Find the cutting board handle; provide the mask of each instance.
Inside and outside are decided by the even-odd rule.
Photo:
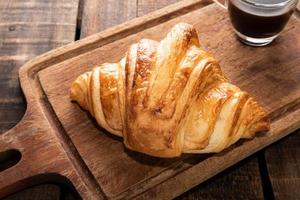
[[[65,170],[70,172],[69,168],[70,166],[66,164],[66,157],[64,152],[54,133],[51,130],[43,112],[38,107],[32,108],[31,106],[26,112],[22,120],[12,129],[0,135],[0,158],[1,166],[5,165],[9,167],[0,169],[0,199],[5,196],[25,188],[48,181],[55,182],[65,183],[65,178],[61,172],[63,170],[56,166],[60,166]]]
[[[42,161],[42,157],[35,158],[36,154],[33,153],[35,143],[38,143],[40,138],[34,136],[36,131],[38,131],[36,128],[25,115],[20,123],[13,128],[6,132],[0,135],[0,158],[1,166],[5,166],[0,169],[0,198],[6,195],[28,186],[30,179],[34,178],[34,175],[42,174],[41,168],[39,164],[35,164]],[[33,143],[30,141],[35,141]],[[29,148],[32,147],[33,149]]]
[[[46,182],[59,183],[65,184],[67,186],[77,194],[83,196],[81,197],[91,196],[95,199],[99,199],[101,196],[97,188],[88,181],[81,178],[82,171],[79,166],[76,171],[74,161],[72,162],[67,153],[62,141],[59,139],[58,134],[51,126],[53,126],[39,105],[35,102],[31,101],[22,120],[14,127],[10,130],[0,135],[0,199],[8,195],[28,187]],[[96,188],[93,192],[88,191],[87,187],[95,187]],[[1,167],[4,162],[7,168],[1,168]],[[88,186],[86,187],[82,187],[84,183]]]

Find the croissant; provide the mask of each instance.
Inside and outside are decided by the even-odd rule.
[[[126,55],[117,63],[105,63],[81,75],[72,83],[70,96],[73,101],[77,101],[82,108],[89,111],[96,120],[98,124],[109,132],[118,136],[123,137],[125,146],[130,149],[154,156],[161,157],[174,157],[179,156],[183,153],[206,153],[219,152],[233,144],[241,138],[253,138],[257,132],[269,130],[269,123],[265,110],[247,93],[242,91],[237,87],[229,83],[222,72],[218,63],[208,52],[200,49],[197,33],[193,26],[185,23],[179,23],[173,27],[164,39],[159,42],[145,38],[136,43],[131,45]]]

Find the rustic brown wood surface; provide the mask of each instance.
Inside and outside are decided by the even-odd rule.
[[[0,81],[1,85],[0,94],[0,133],[14,126],[21,118],[25,110],[25,105],[19,85],[18,80],[18,69],[22,64],[40,54],[73,41],[75,36],[75,32],[77,9],[77,5],[76,1],[66,1],[62,2],[58,0],[48,2],[44,1],[19,1],[16,0],[12,1],[0,1],[0,55],[1,69]]]
[[[299,192],[300,184],[300,175],[299,171],[300,161],[300,150],[299,146],[300,136],[300,129],[290,136],[278,142],[267,148],[265,156],[268,170],[270,179],[273,187],[274,196],[276,199],[280,199],[291,200],[300,198],[300,190]]]
[[[18,81],[18,73],[19,67],[29,60],[40,54],[68,43],[74,40],[75,36],[76,21],[77,15],[77,1],[73,0],[67,1],[53,0],[48,2],[44,1],[26,0],[27,1],[12,0],[8,1],[0,1],[0,91],[0,134],[13,127],[21,119],[24,114],[26,107],[25,101]],[[6,199],[59,199],[61,191],[58,186],[52,184],[48,184],[43,186],[38,186],[32,189],[18,193]]]
[[[81,38],[85,37],[89,35],[93,34],[105,29],[121,23],[127,21],[136,17],[137,4],[137,0],[115,1],[117,0],[83,0],[82,7],[83,11],[82,15],[81,32]]]
[[[213,181],[209,184],[209,181],[208,183],[209,187],[211,190],[211,192],[207,191],[205,184],[207,184],[207,182],[203,184],[198,187],[199,189],[195,192],[196,191],[189,192],[191,193],[186,196],[188,198],[201,198],[205,197],[205,193],[207,196],[206,197],[211,199],[216,198],[216,199],[221,197],[217,195],[223,193],[224,193],[226,197],[230,198],[232,194],[239,195],[240,198],[244,198],[246,197],[242,195],[244,194],[238,194],[242,192],[241,191],[240,188],[244,188],[239,186],[239,190],[236,189],[237,193],[230,193],[223,189],[217,190],[218,188],[222,188],[225,184],[228,189],[233,189],[229,187],[235,185],[229,184],[227,183],[238,180],[236,178],[237,176],[241,176],[241,178],[237,181],[241,181],[245,184],[244,191],[247,191],[247,179],[250,179],[249,188],[253,188],[255,189],[253,193],[252,194],[250,190],[249,197],[251,194],[252,198],[254,194],[255,198],[255,199],[262,198],[262,191],[260,186],[261,182],[259,178],[258,172],[258,168],[257,159],[255,158],[248,163],[241,165],[245,168],[244,170],[242,166],[237,169],[232,170],[228,172],[231,175],[226,175],[225,180],[221,180],[225,178],[224,177],[220,176],[213,180],[217,180],[215,184]],[[295,88],[288,92],[287,98],[281,99],[279,100],[285,103],[290,103],[288,102],[294,98],[295,98],[295,93],[293,93],[294,89],[296,90],[297,90],[297,86],[296,89]],[[270,103],[269,108],[276,108],[280,107],[280,104],[278,104],[271,102],[264,102],[269,105]],[[285,83],[284,80],[279,80],[278,84],[267,89],[274,90],[274,88],[282,86],[283,87],[285,87],[280,84]],[[233,79],[234,81],[237,76],[237,83],[242,81],[244,76],[237,75],[233,75]],[[249,83],[245,83],[244,87],[247,89],[248,86],[250,91],[253,90],[255,93],[255,86],[249,86]],[[93,33],[98,30],[96,29],[92,30],[88,30],[88,26],[86,26],[86,35],[88,35]],[[283,62],[285,61],[283,57],[282,59],[284,60],[280,60],[281,58],[280,56],[279,61],[275,59],[275,64],[279,65]],[[280,114],[279,116],[276,112],[272,114],[273,118],[280,119]],[[137,9],[135,16],[140,15],[137,13],[142,13],[144,12],[140,10],[142,9]],[[84,22],[86,16],[87,17],[91,17],[87,15],[82,14],[82,22]],[[81,27],[82,27],[82,37],[84,37],[85,36],[83,23]],[[123,17],[119,17],[121,18],[112,22],[112,26],[114,23],[118,23],[118,20],[123,20]],[[213,188],[214,188],[221,193],[215,194],[213,194]],[[285,191],[283,192],[288,193],[288,192],[290,188],[286,187]],[[233,173],[236,171],[240,172],[243,174],[241,175]],[[280,179],[284,179],[284,175],[282,177],[278,176],[275,178]],[[258,81],[266,81],[260,77],[259,76]],[[103,29],[104,26],[105,28],[105,25],[101,25],[99,29],[99,30]],[[281,191],[279,187],[278,187],[276,191],[274,190],[276,195],[276,192]],[[203,188],[202,191],[204,191],[204,193],[198,192],[197,194],[197,191],[201,191],[201,190],[201,186]],[[272,171],[272,167],[268,167],[268,170],[269,168],[271,173]],[[155,4],[154,1],[150,1],[150,4]],[[125,4],[125,6],[124,6],[119,7],[122,8],[127,9]],[[278,183],[273,181],[273,185],[279,184]],[[149,22],[154,24],[154,23],[150,18]],[[262,50],[261,53],[266,53],[267,51]],[[265,64],[269,64],[267,63],[257,63],[261,65]],[[296,77],[295,81],[296,79],[297,81],[297,77],[297,73],[293,75]],[[93,23],[93,19],[91,19],[89,23]],[[166,185],[161,188],[168,187],[168,183]],[[289,77],[285,80],[288,80],[288,78],[294,79],[292,77],[288,76]],[[127,15],[125,12],[124,16],[130,16],[132,15]],[[265,94],[267,95],[271,95],[273,94],[268,93]],[[276,96],[273,95],[273,99],[274,98],[278,96],[274,95]],[[290,105],[291,108],[296,105]],[[278,49],[280,49],[281,48],[279,44]],[[292,176],[290,180],[294,180]],[[142,37],[143,35],[142,34],[138,37]],[[279,70],[278,74],[282,73]],[[290,175],[292,170],[289,170]],[[293,61],[292,63],[288,63],[292,65],[293,65]],[[270,158],[271,161],[275,159]],[[294,158],[287,158],[288,160]],[[297,159],[295,162],[297,166]],[[220,184],[219,186],[218,184],[218,179]],[[282,198],[279,194],[277,196]],[[299,44],[299,40],[296,40],[298,43]],[[87,9],[83,7],[83,10]],[[253,74],[257,72],[253,71]],[[255,95],[260,95],[260,93],[259,93]],[[284,126],[280,128],[284,129]],[[140,1],[138,1],[142,3],[144,2]],[[271,78],[269,79],[273,78],[275,77],[269,77]],[[252,168],[252,163],[254,163]],[[53,94],[51,93],[50,97]],[[252,177],[256,177],[257,178],[252,178]],[[143,5],[145,6],[145,2]],[[109,9],[109,7],[105,9]],[[297,54],[297,50],[296,48],[296,52]],[[275,81],[277,80],[273,80],[273,82]],[[295,145],[295,149],[297,148]],[[268,157],[266,157],[267,159],[268,161]],[[276,169],[272,172],[276,171]],[[281,182],[281,184],[285,184],[283,183]],[[254,183],[254,185],[250,184]],[[211,184],[213,185],[215,186],[211,186]],[[213,47],[209,47],[212,48],[213,50]],[[247,60],[243,61],[246,62]],[[241,80],[238,79],[239,77]],[[86,11],[85,11],[85,12],[89,13]],[[196,16],[196,15],[197,14],[193,15]],[[113,19],[115,19],[114,16]],[[218,54],[218,52],[215,53]],[[258,91],[256,91],[256,92],[260,92]],[[66,141],[68,141],[67,138]],[[269,154],[272,155],[272,154],[273,153]],[[274,152],[273,155],[275,155]],[[294,195],[290,196],[293,197],[293,196]],[[126,12],[128,11],[123,11]],[[98,20],[100,19],[95,19]],[[206,39],[208,38],[203,38]],[[279,43],[280,45],[280,40]],[[125,45],[127,44],[126,42]],[[299,48],[298,51],[299,53]],[[298,71],[293,71],[296,72]],[[54,94],[55,96],[55,91]],[[255,173],[250,173],[253,172]]]

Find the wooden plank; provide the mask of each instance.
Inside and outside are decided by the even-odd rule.
[[[52,184],[43,184],[45,185],[40,185],[33,187],[27,189],[16,193],[5,198],[4,200],[21,200],[19,199],[26,200],[60,200],[60,194],[61,192],[59,186]]]
[[[22,1],[18,0],[13,0],[9,1],[0,1],[0,134],[13,127],[21,118],[26,110],[25,101],[18,82],[18,69],[27,61],[40,54],[52,49],[66,44],[73,41],[75,36],[75,31],[78,0],[68,0],[64,1],[56,0],[49,1],[35,0]],[[60,193],[58,186],[52,185],[43,185],[19,192],[6,198],[10,200],[15,199],[59,199]]]
[[[16,124],[21,118],[24,114],[25,110],[25,104],[21,102],[18,102],[14,103],[0,103],[0,134],[3,133],[9,129],[16,125]],[[14,96],[15,100],[19,101],[23,101],[21,94],[19,95],[21,96]],[[1,84],[0,88],[2,88],[0,90],[6,90],[7,86],[3,85],[0,83]],[[14,84],[18,84],[16,79]],[[9,97],[7,97],[5,98],[9,100]],[[0,95],[0,99],[2,99]],[[4,82],[4,81],[5,80],[1,81]],[[8,93],[7,90],[6,93]],[[13,94],[10,95],[13,96]]]
[[[124,1],[116,0],[83,0],[83,8],[81,27],[81,38],[85,37],[105,29],[112,26],[117,25],[128,20],[132,19],[136,17],[137,4],[137,0],[128,0]]]
[[[137,3],[137,16],[142,16],[149,13],[164,7],[171,4],[181,1],[182,0],[138,0]]]
[[[265,157],[269,174],[270,181],[273,189],[275,198],[279,200],[292,200],[300,198],[300,190],[299,192],[300,184],[300,149],[299,145],[300,137],[300,129],[293,134],[289,136],[283,140],[276,143],[265,150]]]
[[[262,185],[259,171],[258,160],[256,156],[253,156],[249,158],[226,170],[220,174],[205,182],[197,186],[191,190],[176,198],[176,200],[203,200],[236,199],[245,199],[249,200],[251,199],[256,200],[263,199],[262,189]]]
[[[300,148],[299,144],[300,138],[300,130],[297,131],[283,140],[276,143],[271,146],[265,150],[265,154],[266,166],[268,170],[268,180],[271,184],[272,189],[274,194],[274,198],[280,200],[289,200],[299,199],[300,195],[300,190],[299,192],[300,184],[300,170],[299,172],[300,164],[300,158],[299,160]],[[300,21],[300,1],[297,6],[298,11],[297,9],[294,14]]]
[[[221,65],[226,75],[236,84],[252,94],[262,104],[267,108],[274,122],[274,127],[278,126],[275,121],[297,109],[300,87],[298,78],[299,74],[299,50],[297,33],[299,29],[298,20],[292,19],[287,28],[282,35],[271,48],[267,47],[254,49],[240,43],[236,40],[225,12],[215,6],[208,6],[200,11],[196,9],[171,20],[161,23],[164,19],[157,20],[158,24],[149,28],[148,24],[143,23],[144,18],[140,19],[140,26],[133,23],[131,27],[123,25],[86,39],[81,42],[87,44],[78,51],[80,55],[45,69],[38,74],[45,92],[54,110],[63,126],[106,195],[110,197],[126,197],[135,195],[141,191],[151,187],[143,197],[148,197],[152,191],[154,195],[165,195],[162,197],[170,197],[211,176],[223,169],[281,137],[293,130],[299,125],[298,118],[287,122],[291,123],[289,127],[274,133],[274,137],[263,137],[247,142],[229,152],[206,159],[200,156],[187,157],[194,162],[185,162],[185,156],[179,160],[170,160],[152,159],[144,155],[131,153],[125,150],[119,140],[105,133],[99,134],[101,130],[91,119],[88,115],[77,106],[70,103],[68,89],[72,81],[80,74],[103,62],[116,62],[123,56],[129,45],[142,38],[161,39],[174,24],[183,21],[193,23],[198,31],[203,48],[213,53],[217,59],[220,59]],[[103,40],[114,37],[114,41],[102,46]],[[113,33],[125,32],[122,27],[132,34],[125,36]],[[283,73],[280,68],[285,69],[285,79],[278,80],[278,77]],[[82,53],[86,48],[94,48],[86,53]],[[275,87],[280,89],[278,93],[274,93]],[[287,45],[292,53],[285,51]],[[90,42],[96,40],[92,47]],[[290,60],[286,61],[288,52]],[[197,173],[196,169],[200,169],[201,173]],[[114,177],[119,177],[113,183]],[[222,29],[222,32],[214,31]],[[98,149],[97,153],[92,149]],[[175,188],[171,192],[169,188]],[[205,18],[206,20],[195,20]],[[194,169],[190,172],[190,167]],[[160,183],[161,185],[153,187]]]
[[[14,0],[10,1],[0,1],[0,89],[0,132],[3,132],[14,126],[21,118],[25,110],[25,105],[22,93],[18,81],[18,70],[20,66],[30,59],[49,50],[66,44],[74,40],[78,1],[61,1],[57,0],[51,1],[37,1],[31,0],[27,1]]]
[[[45,184],[39,185],[27,188],[23,190],[19,191],[4,198],[3,200],[21,200],[19,199],[26,200],[74,200],[79,199],[77,194],[76,194],[69,188],[64,185],[58,184],[51,184],[47,183]]]

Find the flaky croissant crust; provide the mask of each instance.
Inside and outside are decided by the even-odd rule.
[[[143,39],[135,44],[131,45],[125,57],[117,63],[105,63],[79,76],[73,83],[71,87],[71,99],[78,102],[82,108],[89,111],[95,118],[100,126],[113,134],[123,137],[125,146],[133,150],[160,157],[172,157],[179,156],[183,153],[208,153],[221,151],[234,143],[241,138],[253,138],[256,132],[269,130],[269,124],[264,109],[258,105],[256,101],[237,87],[229,83],[223,74],[217,61],[208,53],[200,48],[197,34],[193,26],[185,23],[179,23],[173,27],[164,39],[159,42],[147,39]]]

